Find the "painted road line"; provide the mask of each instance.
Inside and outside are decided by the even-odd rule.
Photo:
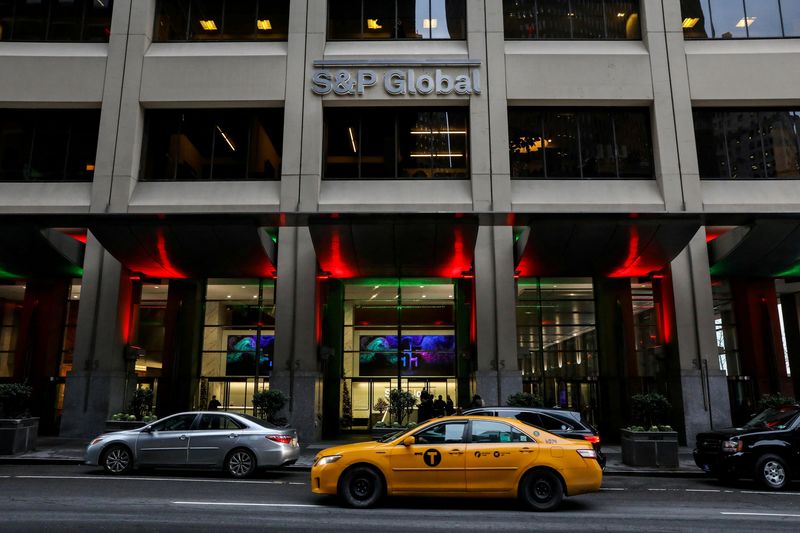
[[[794,492],[782,492],[760,491],[740,491],[740,493],[745,494],[755,494],[772,495],[795,496],[800,496],[800,493]]]
[[[60,479],[69,480],[123,480],[146,481],[175,482],[229,483],[242,484],[262,484],[285,485],[290,483],[281,481],[263,480],[264,481],[252,480],[237,480],[180,478],[162,478],[140,477],[119,477],[115,476],[111,477],[107,476],[90,477],[86,476],[58,476],[36,475],[19,475],[21,476],[12,476],[17,479],[45,479],[56,480]],[[292,484],[306,485],[306,483],[291,483]]]
[[[721,512],[722,515],[748,516],[778,517],[795,517],[800,518],[800,514],[778,513],[770,513],[748,512]]]
[[[629,489],[623,488],[600,488],[601,491],[625,491]]]
[[[310,504],[270,503],[257,503],[235,502],[211,502],[189,501],[176,501],[171,504],[180,505],[211,506],[237,506],[260,507],[280,507],[303,508],[325,508],[328,506]]]
[[[668,490],[665,488],[649,488],[648,491],[654,491],[665,492]]]
[[[718,489],[685,489],[686,492],[704,492],[717,493],[722,492]]]

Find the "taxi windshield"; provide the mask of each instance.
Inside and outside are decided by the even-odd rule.
[[[743,428],[756,429],[785,429],[800,411],[800,406],[783,406],[781,407],[769,408],[763,411],[747,423]]]
[[[395,439],[401,435],[401,434],[406,433],[411,431],[411,429],[402,429],[397,431],[392,432],[381,438],[377,439],[378,442],[384,443],[389,442]]]

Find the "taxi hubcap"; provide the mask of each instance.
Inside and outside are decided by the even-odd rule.
[[[372,484],[368,479],[362,478],[358,478],[353,481],[352,487],[352,492],[355,497],[361,499],[367,498],[371,494],[372,488]]]
[[[764,466],[764,477],[769,484],[773,486],[781,486],[785,479],[785,472],[783,466],[779,463],[775,461],[768,461]]]
[[[537,480],[534,484],[533,489],[533,493],[535,497],[539,500],[546,500],[550,499],[552,493],[550,485],[547,481],[543,480]]]
[[[106,465],[109,471],[116,473],[123,471],[128,466],[130,459],[128,454],[124,449],[117,448],[110,451],[106,458]]]
[[[229,462],[229,469],[234,475],[239,476],[247,474],[252,469],[252,461],[248,453],[241,452],[236,452],[231,458]]]

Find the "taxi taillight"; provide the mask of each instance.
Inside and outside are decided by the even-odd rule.
[[[600,437],[597,435],[585,435],[584,438],[587,441],[592,444],[599,444],[600,442]]]

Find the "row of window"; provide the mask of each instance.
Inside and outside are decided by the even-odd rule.
[[[470,175],[470,130],[468,107],[421,108],[328,108],[324,109],[323,178],[328,179],[467,179]],[[651,179],[655,175],[649,113],[644,108],[551,108],[515,107],[508,110],[511,177],[519,179]],[[141,181],[280,180],[283,145],[283,108],[265,109],[229,109],[147,110],[140,177]],[[704,179],[800,179],[800,110],[773,109],[753,110],[694,109],[694,119],[700,175]],[[87,182],[93,179],[100,115],[99,110],[44,110],[0,109],[0,181],[68,181]]]
[[[464,40],[467,32],[466,0],[328,0],[328,39],[333,40]],[[226,41],[288,40],[289,0],[157,0],[154,37],[156,41]],[[503,0],[504,31],[506,39],[571,39],[594,40],[640,39],[639,0]],[[0,0],[0,41],[108,41],[113,0]],[[682,24],[686,39],[720,39],[800,37],[800,0],[681,0]]]
[[[683,19],[682,24],[686,39],[722,39],[767,38],[800,37],[800,0],[681,0],[681,6]]]

